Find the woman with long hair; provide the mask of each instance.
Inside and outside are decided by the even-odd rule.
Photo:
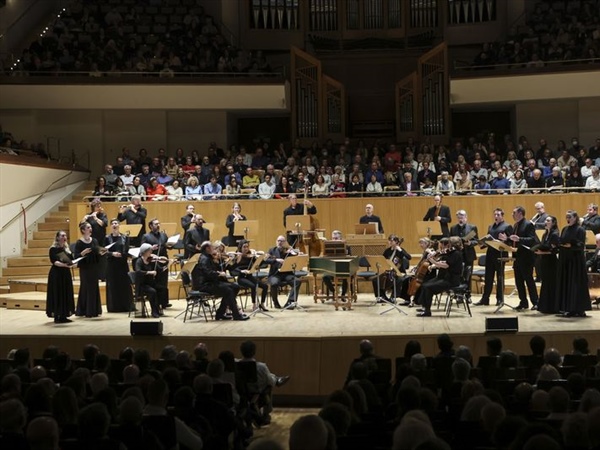
[[[107,185],[106,178],[103,176],[99,176],[96,180],[96,184],[92,196],[100,198],[98,199],[103,199],[107,201],[112,201],[113,190]]]
[[[54,318],[54,323],[67,323],[72,321],[68,317],[74,314],[75,309],[73,283],[72,278],[71,271],[73,256],[69,248],[66,231],[61,230],[56,233],[54,242],[52,246],[49,250],[49,258],[52,265],[48,275],[48,280],[46,298],[46,315],[50,318]]]
[[[545,313],[557,313],[559,310],[559,302],[556,290],[557,268],[558,262],[557,258],[559,242],[559,233],[556,216],[548,216],[545,220],[545,231],[535,253],[540,256],[540,269],[541,287],[538,305],[538,311]]]
[[[102,314],[99,287],[99,248],[98,241],[92,237],[92,226],[87,222],[82,222],[79,227],[81,234],[80,239],[76,242],[74,254],[76,259],[83,258],[78,262],[80,281],[80,286],[77,303],[76,312],[76,316],[96,317]]]

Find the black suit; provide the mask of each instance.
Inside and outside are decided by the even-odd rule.
[[[140,245],[141,238],[146,232],[146,227],[145,223],[147,215],[147,210],[140,205],[135,211],[135,212],[128,208],[124,212],[120,212],[117,217],[117,220],[120,222],[125,221],[127,225],[138,224],[142,225],[141,229],[138,236],[131,236],[131,245],[139,247]]]
[[[476,226],[468,223],[462,226],[459,224],[454,225],[450,230],[450,236],[457,236],[462,238],[473,231],[476,233],[468,242],[463,241],[463,260],[466,265],[473,266],[473,264],[476,259],[476,252],[475,247],[478,242],[478,230]]]
[[[480,303],[483,304],[489,304],[489,300],[493,286],[494,276],[496,276],[497,284],[504,286],[504,282],[499,282],[504,279],[504,274],[503,265],[497,259],[501,257],[508,257],[507,253],[500,252],[488,245],[486,254],[484,291]],[[497,224],[493,223],[488,229],[488,234],[497,240],[500,233],[504,233],[507,235],[513,235],[513,230],[512,226],[503,221]],[[497,303],[503,303],[504,291],[497,287],[496,294]]]
[[[582,223],[582,227],[586,230],[590,230],[595,234],[596,234],[600,233],[600,215],[596,214],[595,215],[591,217],[585,218],[584,219]]]
[[[413,179],[410,183],[406,183],[403,181],[400,182],[400,186],[399,186],[401,191],[406,191],[412,193],[418,194],[420,190],[420,186],[418,182]]]
[[[586,265],[587,269],[592,273],[600,273],[600,249],[596,248],[593,255],[590,259],[587,260]]]
[[[222,296],[221,303],[215,314],[216,319],[223,318],[227,307],[231,310],[234,319],[241,317],[236,301],[237,294],[240,288],[238,284],[228,282],[220,277],[220,269],[217,263],[213,259],[211,255],[206,254],[202,254],[199,261],[194,268],[192,272],[192,278],[193,288],[202,292],[206,292],[216,296]]]
[[[184,230],[184,233],[187,232],[190,227],[191,224],[194,216],[194,214],[187,214],[183,216],[182,216],[180,220],[181,221],[181,225]]]
[[[451,215],[450,208],[445,205],[441,205],[439,210],[436,214],[437,208],[436,206],[429,208],[426,214],[423,218],[423,221],[435,221],[436,216],[440,215],[441,219],[440,222],[441,226],[442,234],[445,238],[449,236],[449,225],[448,225],[451,221]]]
[[[531,221],[533,224],[536,230],[541,230],[545,229],[545,221],[548,216],[548,214],[544,212],[545,213],[539,214],[539,213],[534,216]]]
[[[304,215],[304,205],[299,203],[294,207],[290,206],[283,211],[283,223],[285,228],[286,226],[287,217],[291,215],[295,216]],[[298,236],[288,231],[287,234],[287,241],[291,246],[295,246],[298,239]],[[314,205],[306,208],[306,210],[308,215],[313,215],[317,213],[316,207]]]
[[[190,229],[185,233],[184,240],[185,253],[184,258],[189,259],[193,255],[200,252],[195,245],[200,245],[204,242],[210,240],[210,231],[201,227],[197,226]]]
[[[523,219],[516,223],[514,227],[513,234],[519,236],[520,240],[514,244],[518,250],[512,254],[515,258],[513,266],[515,277],[515,282],[520,300],[519,306],[524,308],[528,307],[527,292],[528,290],[532,304],[537,306],[538,300],[538,294],[533,275],[533,270],[535,262],[535,254],[530,248],[540,242],[536,234],[534,225],[526,219]],[[510,246],[512,241],[508,240],[505,242]]]

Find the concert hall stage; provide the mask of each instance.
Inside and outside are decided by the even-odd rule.
[[[245,322],[218,322],[196,318],[183,323],[182,316],[174,318],[186,308],[184,300],[175,300],[162,319],[164,330],[163,336],[130,336],[130,320],[126,313],[104,313],[99,319],[73,318],[73,323],[56,325],[41,310],[3,309],[0,315],[0,351],[3,356],[13,347],[29,347],[33,357],[39,357],[46,345],[55,344],[75,357],[80,357],[83,346],[88,343],[97,343],[103,353],[116,357],[120,349],[126,346],[145,347],[156,358],[164,345],[173,344],[179,349],[191,351],[198,342],[207,342],[211,358],[216,357],[221,350],[230,349],[239,357],[239,343],[246,339],[256,340],[258,349],[257,359],[267,361],[273,373],[292,375],[292,381],[277,392],[293,400],[308,399],[326,395],[343,384],[350,361],[358,355],[358,342],[364,338],[372,339],[378,356],[393,358],[402,355],[405,343],[411,339],[420,339],[424,354],[433,355],[436,351],[435,337],[441,333],[450,333],[456,345],[463,344],[470,346],[475,356],[485,354],[485,317],[519,317],[519,331],[515,333],[501,333],[505,349],[527,354],[529,338],[536,333],[544,336],[548,346],[557,347],[562,353],[570,351],[572,339],[576,336],[585,336],[594,352],[600,344],[600,311],[595,308],[584,318],[569,319],[546,315],[532,311],[517,313],[506,307],[494,315],[495,306],[472,307],[473,318],[459,310],[454,310],[448,319],[442,311],[433,309],[433,317],[419,319],[414,308],[402,308],[406,315],[393,310],[381,315],[389,305],[373,305],[372,294],[361,294],[352,311],[335,311],[333,305],[313,302],[312,296],[300,295],[300,304],[307,309],[290,311],[270,310],[273,319],[260,314]],[[513,296],[507,298],[507,303],[517,305],[518,299]]]

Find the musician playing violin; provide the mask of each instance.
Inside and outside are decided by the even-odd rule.
[[[420,296],[417,302],[423,306],[418,309],[418,317],[431,317],[431,304],[434,295],[445,291],[460,284],[463,270],[462,241],[458,236],[453,236],[449,238],[444,238],[440,240],[440,246],[441,256],[430,255],[428,259],[432,267],[438,269],[437,277],[422,284]]]
[[[159,258],[154,258],[156,266],[155,284],[157,293],[157,300],[160,307],[165,308],[172,307],[169,302],[168,279],[168,263],[167,242],[168,238],[165,232],[160,230],[160,222],[157,218],[153,218],[149,223],[150,231],[142,236],[142,244],[150,244],[152,247],[152,254]]]
[[[263,311],[269,311],[266,307],[266,300],[268,293],[268,285],[255,277],[250,271],[258,253],[250,249],[249,242],[242,239],[238,244],[236,253],[232,255],[229,268],[230,274],[237,277],[237,284],[244,288],[249,288],[251,292],[251,297],[253,306],[253,310],[259,308]],[[257,307],[257,287],[261,287],[261,301]]]
[[[143,294],[149,299],[152,317],[157,318],[160,316],[160,310],[157,299],[157,282],[156,278],[158,274],[158,269],[155,261],[156,255],[153,256],[153,245],[146,243],[140,247],[140,257],[135,261],[136,284],[135,288],[137,296]]]
[[[400,272],[405,273],[409,265],[409,261],[412,257],[408,252],[401,247],[403,240],[393,233],[388,238],[388,248],[384,249],[383,256],[394,263]],[[395,271],[387,271],[379,276],[379,292],[377,291],[378,283],[377,278],[373,280],[373,290],[376,294],[379,303],[389,302],[390,298],[386,294],[387,290],[391,290],[393,294],[397,295],[401,288],[402,282],[402,278],[396,277]]]
[[[240,313],[236,301],[237,294],[239,290],[239,284],[227,282],[227,273],[220,269],[219,263],[215,261],[213,246],[209,240],[200,245],[200,259],[192,271],[192,279],[193,289],[209,293],[216,296],[222,296],[221,303],[215,314],[215,320],[246,320],[250,317]],[[227,308],[232,312],[232,316],[225,315]]]

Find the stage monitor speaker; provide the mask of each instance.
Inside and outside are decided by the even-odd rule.
[[[133,321],[133,319],[130,323],[130,334],[133,336],[157,336],[163,334],[163,325],[162,321],[150,321],[146,320],[142,321]]]
[[[518,317],[486,317],[485,327],[486,333],[497,332],[518,332]]]

